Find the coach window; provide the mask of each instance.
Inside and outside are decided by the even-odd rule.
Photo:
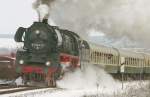
[[[118,64],[118,56],[116,55],[115,54],[116,58],[116,64]]]
[[[97,50],[95,53],[95,61],[97,64]]]
[[[97,53],[97,61],[99,64],[99,50]]]
[[[132,65],[130,63],[130,57],[128,57],[128,65]]]
[[[104,54],[104,63],[106,63],[106,54]]]
[[[140,66],[140,59],[137,59],[137,66]]]
[[[116,64],[116,56],[114,56],[114,64]]]
[[[97,52],[97,56],[98,62],[99,64],[99,52]]]
[[[105,52],[105,61],[106,65],[107,63],[108,58],[107,60],[107,54]]]
[[[138,59],[134,58],[134,65],[137,66],[136,62],[138,61],[136,60]]]
[[[128,65],[128,61],[129,61],[127,57],[125,59],[125,64]]]
[[[103,52],[103,63],[105,63],[105,54]]]
[[[93,60],[95,64],[95,50],[93,53]]]
[[[145,60],[144,59],[140,60],[142,61],[142,65],[145,66],[146,64],[145,65]]]
[[[130,58],[126,57],[126,64],[129,65],[129,59]]]
[[[131,58],[131,64],[133,67],[133,58]]]
[[[135,58],[135,65],[138,66],[138,60],[139,59]]]
[[[136,66],[135,62],[135,58],[133,58],[133,66]]]
[[[131,64],[133,67],[133,58],[131,58]]]
[[[116,56],[116,64],[118,64],[118,56]]]
[[[104,55],[102,51],[101,56],[102,60],[101,61],[103,64],[104,60]]]
[[[116,56],[112,57],[114,58],[114,64],[116,64]]]
[[[135,58],[134,61],[135,66],[139,65],[137,63],[137,58]]]
[[[91,60],[93,63],[93,52],[91,52]]]
[[[101,64],[101,52],[99,52],[99,61]]]
[[[115,56],[115,64],[117,64],[117,56],[115,54],[114,58]]]
[[[96,61],[98,64],[98,52],[96,52]]]
[[[124,65],[127,65],[128,63],[127,57],[126,59],[125,57],[125,61]]]
[[[97,50],[97,63],[99,63],[99,52]]]
[[[105,52],[104,57],[105,59],[104,60],[106,65],[107,61],[107,56]]]
[[[129,58],[127,56],[125,59],[125,64],[128,65],[129,65]]]
[[[113,56],[110,60],[110,64],[113,64]]]
[[[111,58],[113,58],[113,64],[115,64],[115,56]]]
[[[97,63],[97,55],[95,50],[95,63]]]
[[[131,58],[127,57],[127,65],[130,65],[130,59]]]
[[[114,55],[112,58],[111,56],[110,63],[111,64],[113,64]]]
[[[131,65],[131,58],[129,56],[129,65]]]
[[[132,58],[132,64],[134,67],[134,58]]]
[[[100,52],[99,53],[99,63],[101,63],[101,59]]]
[[[105,62],[104,59],[105,61],[104,52],[103,54],[103,63]]]
[[[95,51],[93,51],[93,62],[95,62]]]
[[[140,60],[142,61],[142,65],[145,66],[146,64],[145,63],[145,59]]]
[[[137,67],[139,65],[138,60],[138,58],[136,58],[135,63]]]
[[[116,56],[112,56],[114,57],[114,63],[115,65],[117,61],[116,58],[117,60]]]
[[[143,61],[143,59],[140,59],[139,65],[144,66]]]
[[[132,64],[134,67],[134,58],[132,58]]]
[[[101,51],[101,63],[103,63],[103,53]]]
[[[91,61],[93,61],[93,52],[91,50]]]
[[[141,59],[141,65],[144,66],[145,64],[145,63],[144,59]]]
[[[95,64],[95,51],[93,51],[93,60]]]
[[[142,59],[138,59],[137,63],[138,63],[139,66],[143,64],[140,64],[140,60]]]
[[[127,57],[127,64],[130,65],[130,59],[131,58]]]
[[[93,52],[91,52],[91,61],[93,61]]]
[[[103,52],[103,63],[105,63],[105,54]]]
[[[139,68],[141,64],[143,67],[142,60],[143,59],[139,59]]]

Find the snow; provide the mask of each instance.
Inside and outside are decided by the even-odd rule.
[[[98,88],[107,89],[107,91],[112,92],[116,91],[119,87],[118,87],[120,83],[112,78],[112,76],[111,76],[103,70],[103,69],[93,65],[88,64],[90,65],[87,65],[85,69],[83,70],[79,69],[74,72],[70,72],[66,74],[65,75],[62,80],[58,81],[57,82],[58,87],[63,88],[70,90],[86,90],[93,89],[91,90],[95,89],[96,90]]]
[[[133,97],[131,96],[127,96],[128,93],[135,94],[136,94],[136,91],[142,91],[142,93],[148,94],[147,89],[148,89],[147,87],[149,83],[149,81],[131,81],[123,82],[123,84],[124,88],[122,90],[122,83],[119,81],[114,80],[113,78],[102,69],[95,67],[88,66],[84,71],[78,70],[77,70],[74,72],[70,72],[66,74],[65,75],[63,79],[57,82],[57,84],[59,88],[51,88],[39,89],[35,90],[25,91],[9,94],[1,95],[0,97],[86,97],[84,96],[93,97],[94,94],[94,97]],[[20,82],[22,78],[18,78],[18,82]],[[146,92],[143,92],[144,89]],[[120,96],[115,96],[115,95],[119,95]],[[137,97],[136,95],[135,97]]]
[[[0,85],[5,84],[10,84],[14,82],[11,80],[6,80],[2,79],[4,80],[0,79]]]
[[[15,82],[17,86],[20,85],[24,85],[23,82],[23,81],[22,77],[18,77],[15,81]]]
[[[10,38],[0,38],[0,48],[8,48],[9,49],[17,47],[16,46],[16,41],[15,43],[14,39]]]
[[[115,92],[111,92],[106,90],[110,90],[113,88],[101,88],[99,87],[98,89],[94,88],[84,89],[56,89],[52,88],[40,89],[27,91],[15,93],[2,95],[0,97],[85,97],[83,96],[88,95],[90,96],[88,97],[93,97],[89,95],[102,95],[104,96],[98,96],[101,97],[114,97],[115,93],[116,94],[124,95],[124,93],[128,93],[126,91],[130,92],[132,88],[132,91],[138,89],[140,89],[142,87],[146,87],[148,85],[148,81],[133,81],[131,82],[125,82],[124,84],[124,88],[122,91],[121,87],[121,83],[117,85],[119,90]],[[107,95],[111,95],[112,96],[107,96]],[[119,97],[123,97],[121,96],[116,96]],[[127,96],[122,96],[125,97],[129,97]],[[135,95],[134,97],[136,97]]]
[[[16,88],[4,89],[0,89],[0,93],[1,92],[12,90],[17,90],[27,88],[25,87],[19,87],[21,88]]]

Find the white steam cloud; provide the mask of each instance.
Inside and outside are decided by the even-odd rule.
[[[148,0],[35,0],[37,1],[33,4],[37,11],[40,6],[40,5],[45,4],[42,8],[46,11],[47,11],[46,7],[44,8],[45,5],[48,6],[48,15],[45,11],[41,18],[43,18],[43,16],[47,16],[55,22],[55,24],[63,28],[65,28],[74,31],[82,36],[84,36],[84,38],[88,39],[89,31],[89,30],[93,29],[98,32],[101,32],[105,34],[105,37],[113,39],[117,41],[123,37],[128,37],[125,39],[127,39],[132,42],[135,43],[135,41],[143,47],[147,47],[149,48],[150,46],[148,41],[150,41],[150,22],[149,24],[150,18],[150,1]]]
[[[50,14],[50,10],[51,4],[54,0],[35,0],[37,1],[33,3],[33,7],[37,12],[39,17],[39,21],[42,21],[44,19],[48,19]]]
[[[150,22],[149,24],[150,18],[150,1],[148,0],[55,0],[54,4],[51,7],[51,9],[50,14],[51,12],[50,18],[52,18],[56,24],[64,28],[66,28],[88,37],[87,34],[89,30],[90,29],[94,29],[101,32],[105,33],[108,37],[115,39],[118,38],[118,39],[124,36],[128,37],[130,41],[136,41],[141,44],[141,45],[146,47],[150,47],[149,43],[150,39]]]
[[[116,90],[120,88],[116,86],[120,86],[117,84],[121,84],[120,83],[116,81],[108,74],[101,68],[96,67],[98,66],[91,65],[87,65],[87,66],[84,71],[78,70],[72,73],[73,72],[69,73],[65,74],[65,75],[62,80],[58,81],[57,83],[58,87],[69,89],[88,89],[90,90],[98,88],[101,89],[109,89],[113,91],[118,91]]]
[[[40,7],[37,8],[37,13],[38,11],[40,21],[44,20],[43,19],[48,17],[49,15],[49,9],[47,5],[42,4],[38,6]]]

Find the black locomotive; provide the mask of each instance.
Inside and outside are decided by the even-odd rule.
[[[25,45],[23,47],[17,50],[16,59],[16,72],[20,74],[26,83],[29,82],[43,82],[50,86],[55,86],[56,84],[56,79],[59,79],[64,73],[66,71],[69,69],[73,69],[77,67],[80,67],[79,58],[79,54],[80,50],[79,49],[81,41],[79,36],[73,32],[67,30],[59,29],[59,28],[55,26],[51,26],[47,23],[47,19],[45,19],[41,22],[35,22],[28,28],[26,28],[20,27],[17,31],[15,35],[15,41],[17,42],[21,42]]]

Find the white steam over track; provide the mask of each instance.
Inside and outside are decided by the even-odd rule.
[[[58,81],[57,84],[59,87],[67,89],[90,89],[88,90],[92,89],[96,89],[99,88],[103,89],[107,88],[109,90],[107,91],[109,91],[113,90],[111,91],[113,92],[119,88],[120,87],[116,87],[116,85],[120,83],[119,82],[115,80],[110,76],[112,75],[107,74],[104,70],[96,66],[89,65],[88,67],[88,64],[84,71],[83,71],[80,69],[73,72],[72,72],[65,74],[65,75],[62,80]],[[106,87],[110,87],[108,88]]]

